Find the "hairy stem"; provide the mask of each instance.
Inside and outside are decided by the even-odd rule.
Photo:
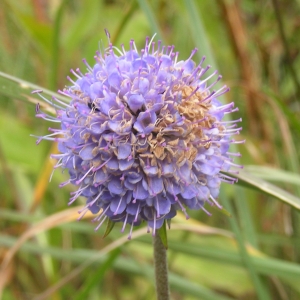
[[[155,275],[157,300],[169,300],[170,298],[169,294],[170,294],[168,281],[168,277],[167,256],[166,249],[162,242],[158,233],[157,231],[154,237],[153,236],[154,257]]]

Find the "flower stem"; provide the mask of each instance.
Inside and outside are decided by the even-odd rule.
[[[168,275],[167,258],[166,249],[161,240],[160,236],[157,231],[154,237],[153,236],[154,258],[155,274],[156,286],[156,290],[157,300],[168,300],[170,299],[170,295],[168,279]]]

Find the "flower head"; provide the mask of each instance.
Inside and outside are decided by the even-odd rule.
[[[70,204],[80,196],[86,198],[86,204],[81,214],[88,210],[97,215],[95,219],[99,224],[97,230],[107,217],[114,222],[124,222],[122,232],[127,224],[131,224],[130,237],[133,227],[145,221],[153,231],[161,227],[164,221],[175,217],[177,210],[182,210],[188,219],[187,209],[201,209],[208,213],[204,207],[205,203],[221,207],[217,201],[221,182],[235,183],[235,179],[220,172],[230,172],[230,167],[240,167],[232,162],[231,156],[240,155],[228,152],[230,143],[238,143],[231,139],[231,135],[237,134],[241,128],[236,128],[241,119],[230,121],[222,121],[223,116],[236,110],[233,103],[223,105],[216,99],[230,89],[225,86],[213,92],[212,87],[220,80],[221,76],[208,86],[208,80],[218,72],[204,78],[210,67],[202,67],[204,57],[198,66],[191,60],[197,49],[193,50],[190,57],[183,61],[178,61],[178,52],[174,52],[174,46],[166,47],[147,38],[144,49],[138,51],[132,39],[128,52],[123,46],[119,49],[110,44],[103,54],[99,53],[95,56],[96,64],[92,67],[83,59],[87,67],[86,73],[71,70],[76,80],[69,79],[72,85],[59,92],[72,100],[67,104],[55,98],[51,101],[44,98],[56,108],[56,117],[49,116],[37,109],[37,116],[49,120],[61,123],[61,129],[49,129],[54,132],[38,139],[48,139],[57,141],[60,154],[51,156],[59,160],[57,165],[69,171],[70,179],[60,186],[70,183],[78,187],[70,199]]]

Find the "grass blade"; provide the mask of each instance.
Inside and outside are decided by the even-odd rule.
[[[255,176],[248,172],[243,171],[236,175],[235,175],[239,180],[237,184],[257,190],[266,194],[272,196],[289,205],[298,210],[300,210],[300,200],[299,198],[280,188],[274,185]]]
[[[154,35],[155,32],[157,34],[157,38],[163,41],[163,36],[158,22],[152,9],[147,0],[137,0],[137,3],[138,1],[140,7],[146,16],[148,20],[150,25]]]

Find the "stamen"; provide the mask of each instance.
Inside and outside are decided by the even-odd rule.
[[[105,33],[107,37],[109,43],[111,43],[110,40],[110,33],[109,32],[105,27],[104,31],[105,29]]]
[[[76,68],[76,72],[82,77],[84,77],[84,75],[79,68]]]
[[[122,202],[123,197],[121,197],[116,210],[114,213],[114,215],[117,215],[118,213],[118,211]]]
[[[106,214],[103,218],[103,220],[95,227],[94,231],[97,231],[102,225],[107,218]]]
[[[62,105],[66,107],[70,107],[69,103],[64,103],[66,102],[61,101],[57,98],[53,96],[52,95],[52,99],[56,101],[56,102],[61,104]]]
[[[156,215],[153,211],[154,220],[152,234],[152,236],[155,236],[156,230]]]
[[[218,202],[211,194],[210,197],[210,198],[216,206],[220,209],[224,208],[218,203]]]
[[[94,230],[95,231],[97,231],[101,226],[103,224],[107,217],[105,214],[107,211],[109,207],[109,205],[105,210],[104,212],[102,209],[102,211],[98,217],[94,219],[96,221],[97,218],[97,221],[100,221],[103,216],[103,219]]]
[[[239,165],[232,162],[228,160],[225,160],[226,163],[231,166],[242,169],[245,167],[243,165]]]
[[[213,215],[209,212],[202,206],[201,209],[209,216]]]
[[[241,157],[241,154],[239,152],[235,153],[230,152],[226,152],[227,155],[232,156]]]
[[[216,81],[215,81],[202,92],[204,92],[208,90],[209,90],[223,78],[221,77],[223,76],[219,75]]]
[[[125,44],[121,44],[121,48],[123,52],[123,53],[121,54],[126,55],[126,51],[124,45]]]
[[[212,97],[213,96],[214,96],[216,92],[214,91],[212,92],[205,98],[198,102],[201,103],[202,103],[206,101],[211,99]]]
[[[154,55],[155,51],[155,44],[156,44],[153,40],[152,45],[152,55]]]
[[[173,53],[173,51],[175,47],[173,44],[172,46],[170,46],[168,50],[169,50],[169,56],[171,57]]]
[[[80,221],[85,215],[89,210],[87,207],[82,208],[84,209],[78,211],[78,213],[82,214],[77,218],[77,221]]]
[[[41,119],[55,123],[61,123],[61,120],[57,119],[58,118],[51,116],[46,115],[48,114],[40,113],[42,114],[38,114],[34,115],[38,118],[42,118]]]
[[[89,203],[88,202],[88,207],[90,207],[96,203],[99,198],[100,198],[104,191],[102,190],[99,194],[94,200]]]
[[[243,144],[247,141],[245,140],[241,140],[239,141],[235,140],[231,140],[230,143],[239,144]]]
[[[88,185],[87,185],[83,187],[80,187],[76,192],[72,192],[71,195],[75,194],[74,195],[74,196],[69,199],[68,205],[71,205],[81,194],[87,187],[88,189]]]
[[[177,63],[177,59],[178,59],[179,52],[176,52],[175,54],[174,61],[174,65],[178,64]]]
[[[134,220],[134,222],[137,222],[139,213],[140,211],[140,204],[139,202],[136,214]],[[135,202],[134,201],[134,203],[135,203]]]
[[[228,114],[234,112],[239,111],[239,109],[237,106],[236,108],[231,110],[232,111],[228,111],[224,112],[224,114]]]
[[[91,72],[93,72],[93,70],[90,66],[86,60],[87,59],[82,59],[83,63],[86,65],[87,69]]]
[[[190,57],[185,61],[186,63],[185,64],[189,62],[192,58],[198,51],[198,49],[196,48],[194,48],[191,53]]]
[[[129,235],[128,236],[128,240],[131,240],[133,229],[133,222],[132,222]]]
[[[59,186],[60,188],[65,186],[71,182],[71,179],[68,180],[59,184]]]
[[[135,50],[136,53],[138,53],[138,51],[136,47],[135,41],[133,39],[133,46]]]
[[[230,88],[225,85],[223,87],[216,92],[215,97],[219,97],[224,94],[228,92],[230,89]]]
[[[198,76],[199,80],[211,67],[209,64],[208,66],[200,71]]]
[[[189,96],[184,99],[184,100],[188,100],[189,99],[194,95],[195,95],[198,90],[199,90],[200,86],[197,86],[194,90]]]
[[[149,41],[149,37],[147,36],[145,40],[145,49],[144,50],[146,54],[147,55],[149,51],[149,47],[148,43]]]
[[[100,169],[108,163],[112,158],[111,156],[109,159],[99,166],[94,169],[94,172]]]
[[[43,99],[46,103],[50,104],[51,106],[61,110],[62,109],[64,110],[65,108],[58,105],[57,105],[42,95],[43,94],[38,93],[39,97]],[[55,100],[56,102],[56,97]],[[66,105],[65,103],[64,105]]]
[[[76,180],[76,184],[78,184],[82,182],[88,175],[90,172],[91,171],[93,170],[94,166],[92,166],[85,174],[85,175],[81,177],[82,178],[77,181]]]
[[[106,211],[103,211],[102,207],[101,210],[98,214],[93,220],[92,218],[92,222],[96,222],[101,220],[101,217],[102,219],[109,208],[111,206],[106,206],[108,207],[104,210]]]
[[[157,45],[157,50],[156,55],[157,53],[156,57],[158,58],[160,51],[160,49],[162,42],[161,40],[158,40]]]
[[[121,231],[123,233],[124,232],[126,224],[127,224],[128,214],[127,212],[126,215]]]
[[[37,89],[39,90],[35,90],[30,93],[32,94],[36,94],[37,93],[38,94],[43,93],[43,90],[41,89]]]
[[[214,109],[214,112],[218,112],[227,110],[228,109],[232,109],[230,108],[234,107],[234,102],[231,102],[231,103],[217,107]],[[223,86],[222,89],[224,88]]]
[[[216,71],[215,71],[209,76],[204,80],[203,79],[200,83],[200,85],[202,85],[207,82],[207,81],[218,73],[217,69]],[[205,88],[204,92],[206,90]]]
[[[221,121],[217,123],[219,124],[226,125],[227,124],[241,122],[242,120],[242,118],[239,118],[241,119],[226,121]]]
[[[72,69],[71,68],[70,72],[79,79],[81,79],[81,77]]]
[[[131,59],[132,61],[134,57],[133,56],[134,41],[135,40],[130,40],[130,47]]]
[[[67,79],[72,83],[74,83],[72,84],[80,88],[80,86],[79,86],[77,82],[76,84],[76,82],[72,80],[70,76],[67,76]]]
[[[186,210],[178,198],[177,198],[176,202],[178,203],[181,208],[182,211],[185,215],[187,220],[190,218],[186,211]]]
[[[161,217],[160,216],[159,207],[159,203],[158,198],[159,197],[155,196],[156,197],[157,209],[156,208],[157,212],[157,218]]]
[[[67,97],[72,98],[73,98],[73,94],[72,94],[66,89],[65,88],[62,92],[62,90],[58,90],[58,93]],[[78,96],[77,99],[79,99]]]

